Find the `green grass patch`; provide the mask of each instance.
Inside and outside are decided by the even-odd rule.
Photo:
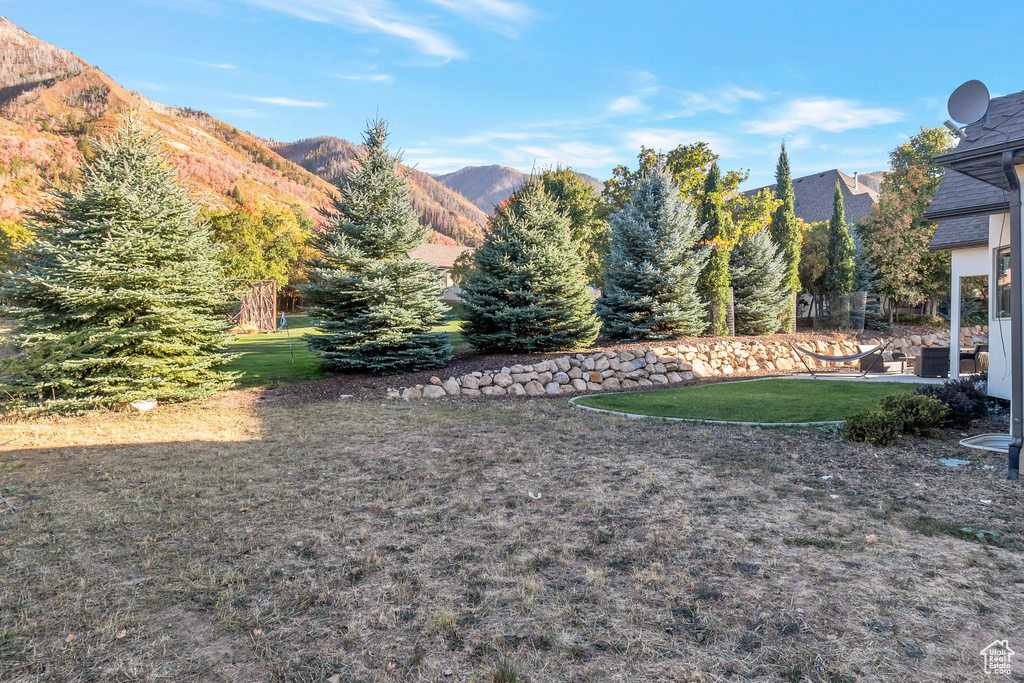
[[[227,370],[241,373],[237,386],[244,388],[263,386],[279,386],[324,377],[316,363],[316,355],[308,348],[303,335],[314,331],[307,316],[290,316],[286,331],[281,332],[241,335],[233,335],[228,351],[240,355],[226,366]],[[442,324],[435,327],[431,331],[449,333],[453,344],[461,342],[461,320],[451,315]]]
[[[230,371],[243,373],[238,382],[239,387],[272,386],[287,384],[316,378],[322,375],[315,361],[315,356],[302,337],[312,330],[307,316],[293,316],[288,318],[288,327],[282,332],[241,335],[236,335],[228,348],[231,353],[241,354],[225,368]],[[291,353],[289,349],[289,337],[291,344]]]
[[[577,402],[582,405],[598,408],[661,417],[774,423],[842,420],[856,412],[877,408],[879,400],[888,395],[911,392],[919,385],[907,383],[782,379],[718,383],[679,389],[581,397]]]

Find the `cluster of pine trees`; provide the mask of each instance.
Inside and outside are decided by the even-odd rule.
[[[713,163],[704,184],[708,201],[701,208],[701,223],[696,222],[694,208],[682,200],[679,187],[667,169],[650,170],[640,181],[624,207],[613,215],[610,230],[610,251],[605,278],[605,293],[598,305],[607,335],[619,339],[662,339],[710,333],[717,336],[726,333],[726,308],[730,285],[734,291],[736,330],[741,334],[771,334],[778,330],[792,293],[785,287],[786,260],[765,228],[742,235],[732,244],[728,243],[720,205],[713,200],[720,181],[718,167]]]
[[[30,228],[36,237],[0,291],[20,325],[11,338],[18,352],[0,368],[2,389],[24,404],[47,402],[59,410],[107,407],[140,399],[185,400],[228,386],[234,378],[224,370],[226,274],[250,275],[252,268],[231,256],[271,237],[281,248],[262,255],[260,275],[285,277],[300,265],[308,311],[319,333],[306,338],[325,369],[386,374],[442,367],[454,352],[447,334],[430,332],[446,315],[437,269],[407,255],[425,239],[398,156],[389,153],[385,121],[370,122],[360,162],[342,179],[317,231],[303,214],[247,208],[207,218],[189,197],[162,151],[162,141],[129,116],[111,139],[99,142],[84,166],[80,188],[56,193],[51,209],[38,214]],[[712,158],[707,174],[686,181],[702,191],[700,205],[689,202],[669,164],[657,159],[619,184],[614,211],[569,169],[556,168],[537,175],[498,208],[463,280],[464,339],[483,352],[534,352],[588,347],[602,333],[614,339],[662,339],[724,333],[729,290],[733,290],[737,332],[764,335],[791,328],[794,297],[799,287],[800,229],[794,215],[788,161],[783,147],[777,172],[780,203],[766,226],[732,235],[735,214],[723,212],[723,178],[708,149],[699,148],[676,157]],[[839,223],[830,230],[830,252],[843,255],[845,270],[832,269],[827,287],[844,288],[855,278],[849,232]],[[300,259],[293,223],[312,234]],[[590,284],[603,284],[603,295],[595,301]],[[841,195],[837,194],[837,216],[842,216]]]

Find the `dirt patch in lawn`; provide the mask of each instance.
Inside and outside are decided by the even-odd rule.
[[[502,659],[528,680],[827,681],[880,680],[963,681],[983,678],[979,651],[997,638],[1012,638],[1024,627],[1024,497],[1020,485],[1004,481],[1001,457],[957,448],[958,432],[885,450],[844,443],[829,433],[640,422],[577,411],[563,401],[464,400],[412,403],[359,400],[267,404],[251,391],[226,393],[214,401],[134,415],[104,415],[0,425],[0,465],[0,492],[21,511],[0,515],[0,680],[325,681],[486,681]],[[966,457],[972,464],[954,470],[937,462],[940,457]],[[987,530],[986,544],[963,528]]]

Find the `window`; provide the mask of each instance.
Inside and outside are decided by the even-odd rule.
[[[994,318],[1011,318],[1010,301],[1010,283],[1011,279],[1010,258],[1010,247],[1001,247],[995,251],[995,268],[996,278],[995,285]]]

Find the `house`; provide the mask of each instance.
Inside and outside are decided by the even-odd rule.
[[[796,216],[807,223],[827,221],[832,217],[835,186],[838,181],[843,196],[847,223],[852,226],[857,224],[870,215],[873,207],[878,201],[880,185],[885,173],[881,172],[848,175],[836,169],[793,179],[795,210]],[[752,190],[744,191],[744,195],[751,196],[766,188],[762,187]],[[774,192],[776,185],[765,186]]]
[[[466,252],[472,252],[474,248],[458,245],[449,245],[424,243],[420,245],[407,254],[407,257],[421,259],[441,270],[442,277],[441,283],[443,290],[441,300],[449,305],[461,302],[461,289],[452,278],[451,272],[457,259]]]
[[[953,152],[936,157],[935,161],[948,168],[924,217],[939,222],[930,246],[931,250],[951,250],[951,331],[961,330],[961,303],[965,279],[981,276],[988,279],[988,394],[1008,400],[1012,390],[1010,239],[1012,230],[1020,234],[1019,197],[1013,198],[1013,184],[1024,172],[1024,92],[991,99],[988,120],[969,125],[964,129],[962,138]],[[960,375],[960,356],[965,334],[951,335],[950,378]],[[1014,200],[1018,208],[1010,208]]]

